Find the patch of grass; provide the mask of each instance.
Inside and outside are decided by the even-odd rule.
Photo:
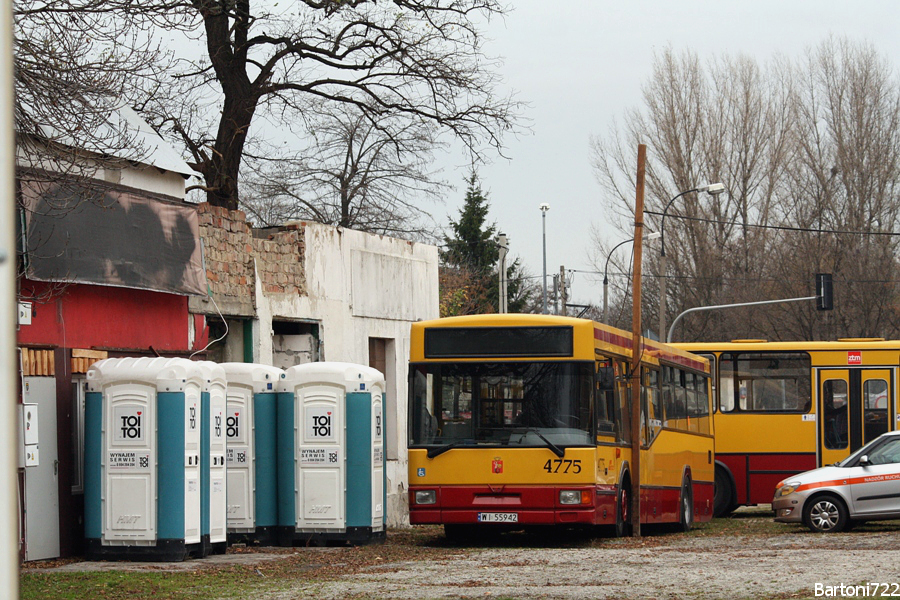
[[[767,536],[780,534],[795,530],[794,526],[789,524],[775,523],[773,512],[767,507],[746,507],[734,512],[731,516],[720,518],[715,518],[708,522],[696,524],[691,534],[701,536],[756,535]]]
[[[182,599],[205,598],[242,598],[249,597],[263,589],[272,590],[271,581],[261,582],[262,578],[251,569],[235,569],[198,572],[134,572],[24,573],[20,580],[22,600],[39,599],[80,600],[86,598],[136,600],[163,598]],[[280,581],[275,587],[282,585]]]

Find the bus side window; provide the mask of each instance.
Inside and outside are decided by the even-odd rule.
[[[847,383],[843,379],[826,380],[823,385],[823,394],[824,416],[823,432],[826,449],[842,449],[847,447],[848,441],[848,424]]]
[[[734,355],[724,354],[720,357],[719,366],[719,409],[723,412],[732,412],[735,408],[735,363],[732,357]]]
[[[612,366],[600,366],[596,374],[596,386],[597,390],[596,401],[597,429],[597,435],[615,436],[616,432],[615,405],[615,378]]]

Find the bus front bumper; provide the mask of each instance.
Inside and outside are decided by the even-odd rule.
[[[410,524],[443,524],[538,525],[590,525],[615,523],[615,488],[608,489],[604,486],[503,486],[502,490],[488,486],[414,486],[409,489]],[[561,503],[561,496],[568,498],[576,496],[581,500],[577,503]],[[433,493],[433,504],[424,504],[420,502],[423,498],[430,501]]]

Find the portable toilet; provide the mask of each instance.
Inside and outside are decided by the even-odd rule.
[[[225,419],[226,403],[226,375],[224,369],[216,363],[209,361],[198,361],[194,363],[200,368],[202,376],[201,393],[201,525],[202,555],[206,556],[212,553],[223,554],[227,549],[226,453]]]
[[[276,542],[277,510],[276,459],[276,399],[278,386],[285,373],[277,367],[246,363],[222,363],[227,382],[226,438],[227,442],[227,524],[229,541],[253,542],[268,546]]]
[[[385,536],[385,493],[383,405],[384,377],[380,372],[370,367],[350,363],[318,362],[289,367],[285,372],[278,398],[277,427],[279,543],[284,546],[311,543],[323,544],[329,542],[364,543],[383,540]]]
[[[179,358],[113,358],[96,362],[87,373],[88,390],[85,400],[85,445],[84,484],[86,555],[93,559],[132,559],[174,561],[201,555],[201,396],[202,374],[195,362]]]

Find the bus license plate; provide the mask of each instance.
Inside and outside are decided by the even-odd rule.
[[[499,523],[518,523],[518,513],[478,513],[478,522]]]

